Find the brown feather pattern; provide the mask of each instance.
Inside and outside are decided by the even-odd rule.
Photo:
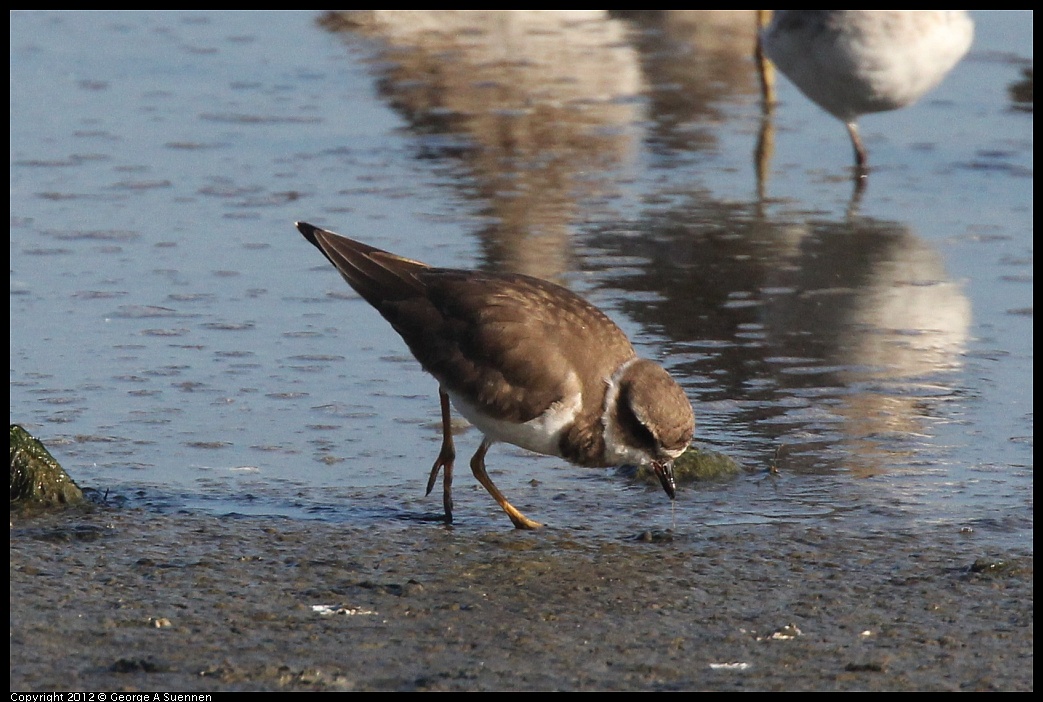
[[[604,355],[603,363],[579,379],[585,397],[604,397],[604,377],[636,353],[624,333],[600,310],[565,288],[530,276],[431,267],[302,223],[301,231],[332,262],[348,283],[392,325],[424,368],[451,392],[467,395],[483,411],[496,419],[524,422],[534,418],[563,397],[562,369],[590,356],[592,347]],[[595,405],[600,416],[601,402]]]

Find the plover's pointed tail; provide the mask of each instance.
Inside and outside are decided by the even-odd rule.
[[[349,284],[367,301],[379,309],[384,302],[414,297],[422,292],[423,284],[413,275],[418,271],[430,268],[425,264],[411,260],[339,235],[304,222],[297,222],[296,226],[309,242],[316,246],[337,269]]]

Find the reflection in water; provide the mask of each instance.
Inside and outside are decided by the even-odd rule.
[[[1033,113],[1033,65],[1025,65],[1020,68],[1021,77],[1019,80],[1012,82],[1008,89],[1013,109],[1024,112]]]
[[[949,279],[935,250],[900,224],[862,218],[801,226],[758,219],[755,205],[727,205],[695,197],[688,205],[666,212],[652,212],[634,235],[606,231],[592,242],[617,255],[623,252],[646,261],[629,269],[625,277],[610,269],[601,273],[606,285],[646,293],[639,299],[623,301],[625,312],[669,337],[680,374],[692,378],[699,404],[714,403],[721,431],[735,441],[736,428],[749,427],[751,444],[761,444],[760,464],[779,442],[788,445],[789,470],[802,460],[814,461],[805,469],[843,467],[864,475],[888,468],[926,428],[935,404],[953,393],[948,373],[959,366],[970,326],[970,305],[959,286]],[[696,435],[711,437],[719,431],[703,422]],[[649,300],[648,290],[658,292],[659,300]]]
[[[419,371],[376,316],[357,311],[288,227],[293,218],[344,208],[381,217],[396,240],[422,207],[433,205],[439,226],[418,228],[415,255],[439,246],[429,237],[484,224],[485,267],[556,271],[603,266],[604,272],[575,277],[643,346],[681,375],[699,412],[699,437],[754,467],[765,467],[782,441],[781,478],[688,491],[677,504],[678,522],[728,524],[737,519],[811,519],[870,503],[880,487],[924,488],[928,497],[909,512],[919,523],[944,514],[946,524],[1014,523],[1008,534],[1031,538],[1031,207],[1031,112],[1030,54],[1030,14],[980,13],[983,44],[966,81],[955,80],[951,116],[961,121],[961,148],[951,155],[921,144],[872,188],[871,214],[914,225],[915,234],[881,231],[882,243],[848,232],[863,223],[781,221],[780,210],[835,220],[834,171],[778,170],[772,190],[796,199],[753,204],[749,160],[761,107],[746,38],[734,41],[734,62],[714,59],[714,40],[728,33],[695,29],[687,42],[672,12],[654,16],[592,15],[623,40],[590,57],[618,87],[599,91],[568,75],[552,86],[522,82],[529,57],[505,40],[500,53],[522,57],[497,72],[449,40],[443,53],[394,28],[332,33],[316,27],[312,13],[12,13],[12,85],[50,109],[11,112],[11,314],[11,415],[65,441],[60,459],[78,462],[98,487],[146,484],[219,510],[308,512],[372,524],[374,491],[415,485],[418,457],[437,442],[437,418],[415,399]],[[929,373],[946,355],[918,347],[930,336],[888,320],[870,282],[903,279],[898,268],[904,246],[924,269],[932,254],[916,237],[945,242],[953,270],[970,276],[977,338],[960,373]],[[576,494],[599,491],[645,524],[662,524],[665,506],[657,494],[645,512],[613,497],[618,481],[576,475],[546,460],[541,489],[563,524],[575,520]],[[841,256],[845,236],[879,255],[843,294],[809,273],[821,255]],[[846,465],[856,440],[883,449],[891,465],[915,468],[862,484],[806,472]],[[892,353],[928,359],[926,377],[889,382],[871,359]],[[904,292],[960,296],[940,270]],[[873,434],[887,400],[895,402],[902,436]],[[505,472],[520,481],[536,458],[504,454]],[[806,312],[816,298],[848,310],[835,321]],[[75,234],[114,230],[141,232],[136,240],[103,241]],[[787,143],[813,143],[810,126],[789,120]],[[411,513],[437,507],[420,490],[403,499]],[[332,286],[329,295],[302,292],[301,275]],[[429,443],[405,445],[418,423],[430,426]],[[457,40],[483,49],[481,33],[460,31]],[[381,125],[388,102],[405,115]],[[615,254],[595,259],[587,239]],[[607,519],[591,535],[618,535]],[[611,98],[570,99],[568,90]],[[536,31],[523,42],[553,43]],[[899,456],[913,446],[917,464]]]
[[[728,106],[759,98],[763,112],[754,154],[754,164],[759,195],[763,198],[768,168],[774,148],[774,131],[770,113],[775,101],[773,66],[762,55],[757,31],[770,17],[770,10],[631,10],[611,12],[612,16],[628,19],[636,29],[632,40],[640,52],[643,74],[648,85],[649,115],[647,145],[657,156],[668,159],[685,158],[716,148],[719,126],[729,118]]]
[[[418,135],[423,156],[456,160],[468,168],[469,195],[480,202],[491,224],[480,234],[487,268],[527,273],[558,281],[571,266],[573,224],[587,219],[586,206],[617,195],[617,181],[626,179],[638,148],[645,145],[658,158],[688,157],[716,146],[716,130],[727,117],[725,106],[731,101],[757,99],[760,89],[753,61],[757,26],[756,11],[345,11],[326,14],[322,25],[352,38],[356,32],[382,40],[378,82],[382,96],[404,116]]]
[[[473,198],[479,200],[492,223],[482,237],[486,268],[526,273],[553,280],[571,268],[570,224],[580,215],[580,200],[611,195],[612,183],[607,177],[632,160],[641,108],[635,98],[642,86],[636,53],[624,40],[625,24],[608,18],[604,11],[434,11],[351,11],[328,14],[323,23],[327,28],[360,30],[385,41],[378,86],[384,98],[406,117],[419,135],[426,156],[455,158],[468,167]]]
[[[753,64],[757,34],[756,12],[751,10],[668,10],[664,11],[612,11],[613,16],[629,19],[636,30],[632,40],[639,51],[643,74],[648,85],[649,111],[653,121],[649,126],[648,145],[657,155],[668,157],[713,148],[716,144],[716,130],[728,117],[726,106],[739,100],[757,97],[761,90]]]
[[[770,290],[763,312],[771,347],[782,357],[780,382],[794,391],[822,386],[819,363],[830,371],[824,376],[837,384],[839,391],[830,408],[840,419],[843,445],[845,466],[859,474],[880,473],[892,465],[892,448],[902,452],[903,438],[926,432],[924,419],[933,413],[931,403],[952,393],[945,374],[960,367],[971,323],[971,307],[960,286],[948,278],[937,250],[899,224],[858,218],[842,223],[814,223],[793,255],[769,277]]]
[[[587,260],[602,285],[622,292],[621,311],[672,340],[675,368],[685,370],[701,403],[717,403],[716,420],[701,421],[699,436],[727,435],[731,446],[746,427],[759,462],[780,443],[800,447],[789,452],[790,469],[803,460],[805,470],[842,467],[871,474],[910,446],[909,439],[923,432],[935,399],[952,394],[945,373],[958,366],[968,332],[971,310],[961,290],[948,278],[935,251],[900,224],[849,216],[844,222],[797,225],[766,219],[762,203],[723,203],[697,192],[686,203],[650,209],[645,220],[607,229],[587,241],[611,255]],[[362,11],[327,14],[323,26],[379,38],[382,47],[379,80],[381,95],[410,121],[424,155],[465,164],[473,198],[484,204],[491,224],[481,234],[486,268],[523,272],[554,280],[573,268],[571,228],[591,216],[591,203],[611,195],[638,148],[644,146],[658,159],[691,158],[715,146],[715,128],[728,117],[728,102],[758,100],[762,94],[754,61],[757,21],[755,11],[407,12]]]

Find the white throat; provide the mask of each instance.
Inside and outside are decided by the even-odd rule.
[[[615,418],[616,413],[615,408],[619,400],[620,380],[631,365],[640,359],[635,357],[620,365],[607,381],[607,389],[602,416],[602,424],[604,428],[605,456],[606,463],[612,465],[646,465],[652,462],[653,458],[646,451],[628,444]]]

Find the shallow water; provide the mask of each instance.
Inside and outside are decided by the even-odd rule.
[[[850,148],[844,128],[779,78],[780,103],[765,126],[752,60],[750,17],[625,17],[533,15],[372,17],[349,27],[313,12],[20,12],[11,13],[11,418],[42,439],[79,482],[160,506],[356,522],[434,516],[442,501],[422,491],[439,443],[437,390],[384,321],[353,293],[292,226],[299,218],[436,265],[524,271],[565,283],[611,313],[645,354],[661,360],[686,388],[696,408],[698,442],[741,460],[749,472],[724,484],[684,486],[673,508],[656,486],[633,485],[616,472],[579,469],[503,445],[489,453],[490,474],[518,507],[538,520],[606,536],[667,527],[682,532],[742,523],[804,522],[853,533],[943,527],[1007,546],[1032,550],[1032,13],[976,11],[976,44],[944,83],[914,107],[861,120],[873,170],[861,197],[853,197]],[[456,489],[457,526],[486,530],[510,525],[481,487],[461,474]],[[760,170],[754,152],[763,136],[774,146]],[[458,440],[463,454],[479,443],[472,430]]]

